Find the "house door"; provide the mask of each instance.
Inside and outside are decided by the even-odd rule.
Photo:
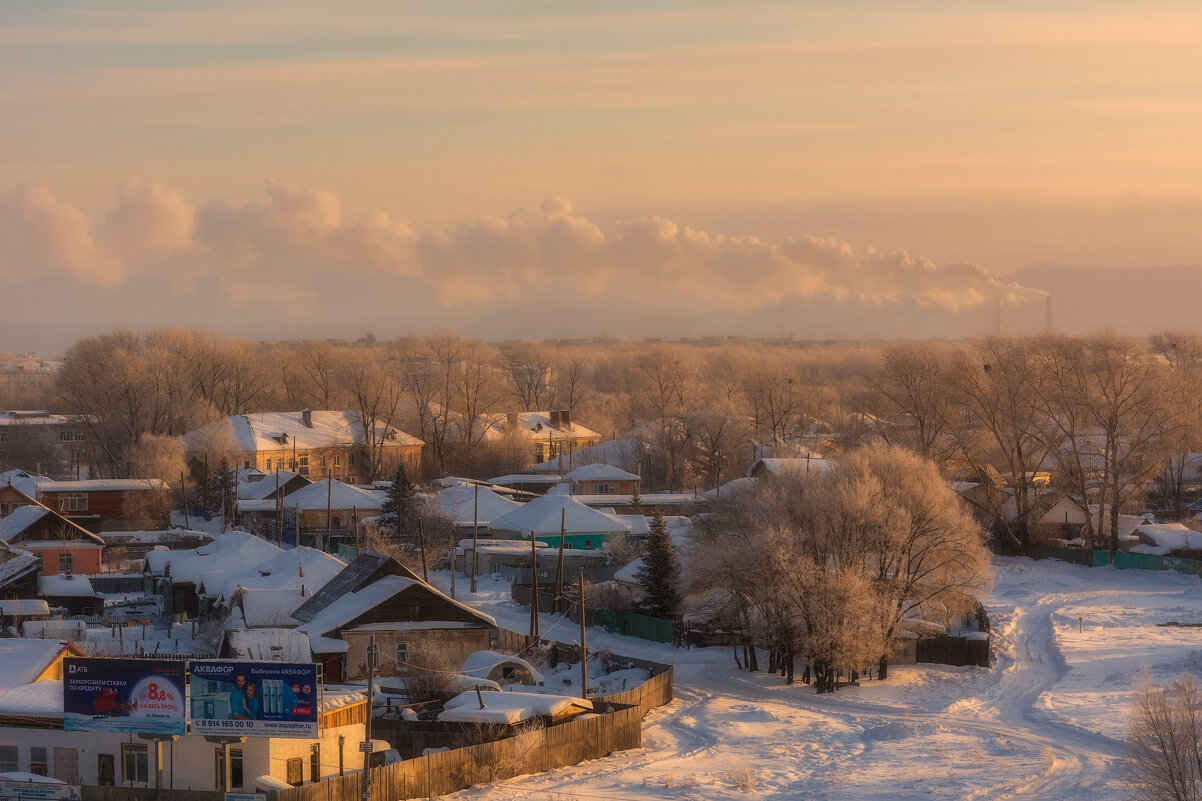
[[[115,760],[113,754],[98,754],[98,785],[105,786],[115,786]]]
[[[80,785],[78,765],[78,750],[73,748],[56,748],[54,750],[54,777],[69,784],[74,785]]]

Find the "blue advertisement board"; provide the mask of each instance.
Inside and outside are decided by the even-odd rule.
[[[310,663],[289,663],[210,660],[189,662],[191,698],[191,721],[193,734],[248,736],[315,738],[319,736],[320,685],[317,665]]]
[[[63,665],[64,729],[76,731],[99,731],[153,734],[182,734],[186,733],[185,702],[185,664],[183,660],[112,659],[103,658],[64,658]]]

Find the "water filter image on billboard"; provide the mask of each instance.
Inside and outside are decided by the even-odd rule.
[[[80,658],[66,658],[63,665],[64,728],[68,730],[121,732],[155,734],[185,734],[185,663],[181,660],[159,660]]]
[[[319,687],[317,665],[305,663],[265,663],[222,661],[192,661],[189,667],[191,678],[191,716],[193,733],[227,733],[240,736],[318,737]]]

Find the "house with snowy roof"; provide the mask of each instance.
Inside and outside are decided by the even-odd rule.
[[[191,550],[153,550],[146,554],[142,572],[144,576],[165,599],[166,611],[169,615],[185,613],[191,617],[198,616],[202,607],[201,590],[207,576],[254,568],[280,554],[284,551],[272,543],[246,532],[233,531],[214,536],[213,542]]]
[[[548,494],[531,500],[499,518],[489,523],[490,537],[505,539],[528,539],[532,536],[549,544],[558,546],[562,530],[565,547],[585,549],[599,549],[608,541],[624,541],[630,534],[630,525],[614,515],[591,508],[570,495]]]
[[[520,507],[520,504],[479,485],[455,485],[443,489],[430,498],[429,503],[434,509],[450,518],[456,526],[469,529],[479,524],[481,531],[485,531],[491,521],[499,518]]]
[[[188,460],[224,457],[245,468],[255,468],[268,475],[280,468],[310,478],[338,478],[351,483],[367,483],[380,476],[389,476],[402,463],[412,475],[420,468],[423,442],[383,421],[371,420],[367,426],[358,412],[337,410],[306,410],[296,412],[272,412],[230,416],[186,433],[182,438]]]
[[[791,476],[817,476],[830,471],[833,467],[833,462],[824,458],[808,455],[803,457],[763,457],[756,460],[749,468],[746,475],[757,480],[768,480]]]
[[[72,481],[52,481],[41,479],[37,482],[38,500],[89,531],[142,530],[152,528],[168,528],[170,509],[169,486],[161,479],[96,479]]]
[[[78,525],[61,514],[39,503],[31,503],[17,508],[7,516],[0,519],[0,542],[26,550],[39,560],[38,576],[78,573],[84,575],[99,573],[104,542],[102,538]]]
[[[423,647],[434,644],[445,650],[452,662],[458,663],[474,652],[488,648],[491,632],[498,627],[493,618],[453,599],[420,580],[396,575],[387,575],[357,589],[323,599],[325,603],[293,613],[295,618],[308,617],[296,629],[309,636],[312,652],[321,658],[327,677],[341,675],[346,679],[364,678],[367,667],[367,650],[372,636],[383,658],[378,667],[381,675],[404,675],[409,671],[410,657]]]
[[[550,460],[562,460],[564,465],[569,465],[572,452],[600,444],[602,435],[573,421],[571,410],[549,410],[483,414],[470,422],[471,430],[468,431],[469,422],[460,418],[453,419],[447,433],[447,439],[450,444],[470,442],[476,444],[511,447],[524,464],[534,464]]]
[[[593,495],[629,495],[634,493],[641,479],[638,475],[619,468],[600,463],[593,463],[576,468],[564,476],[570,483],[572,494]]]

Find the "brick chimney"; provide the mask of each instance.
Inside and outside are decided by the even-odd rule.
[[[560,412],[557,410],[550,410],[549,413],[549,421],[550,425],[554,428],[559,428],[560,424]]]
[[[567,408],[559,412],[560,427],[569,430],[572,424],[571,419],[571,412]]]
[[[301,414],[302,416],[302,421],[305,426],[309,428],[313,428],[312,415],[312,411],[306,408],[302,410]]]

